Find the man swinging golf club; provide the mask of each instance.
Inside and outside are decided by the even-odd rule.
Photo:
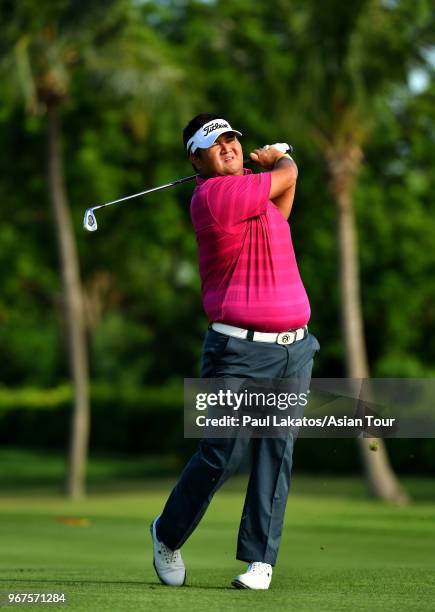
[[[293,203],[298,170],[282,143],[255,149],[249,156],[266,171],[256,174],[243,167],[243,152],[238,137],[242,135],[219,115],[201,114],[192,119],[183,131],[184,147],[198,174],[191,204],[191,216],[197,238],[203,305],[210,322],[203,346],[201,377],[292,378],[303,389],[309,388],[314,354],[320,347],[315,337],[308,333],[307,326],[310,315],[310,306],[298,269],[293,249],[288,219]],[[203,438],[172,491],[162,512],[151,524],[155,571],[163,584],[174,586],[184,585],[186,570],[179,550],[200,522],[214,494],[239,465],[249,444],[253,445],[251,472],[238,534],[237,559],[248,563],[247,570],[232,580],[233,587],[249,589],[268,589],[278,552],[290,482],[294,436],[272,438]]]

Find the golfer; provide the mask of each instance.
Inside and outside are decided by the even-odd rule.
[[[294,198],[298,171],[295,163],[280,144],[255,149],[249,157],[266,171],[257,173],[243,167],[243,153],[239,138],[241,134],[219,115],[201,114],[192,119],[183,131],[184,145],[190,160],[198,174],[191,204],[191,216],[197,238],[203,305],[210,322],[203,346],[201,378],[237,377],[277,379],[291,378],[305,391],[309,388],[314,354],[320,347],[315,337],[308,333],[307,326],[310,316],[310,305],[297,267],[288,221]],[[172,491],[162,512],[151,524],[155,570],[162,583],[173,586],[184,585],[186,570],[179,550],[199,523],[216,491],[240,464],[249,444],[253,444],[251,472],[238,534],[237,559],[248,563],[247,570],[233,579],[231,584],[236,588],[269,589],[280,542],[290,482],[294,436],[290,435],[273,438],[203,438]]]

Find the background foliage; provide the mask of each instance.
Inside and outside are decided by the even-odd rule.
[[[320,152],[311,136],[311,127],[340,115],[341,94],[351,90],[369,109],[370,130],[364,146],[364,164],[355,195],[359,240],[364,321],[372,376],[385,377],[427,377],[435,374],[435,264],[434,190],[435,136],[433,8],[428,0],[357,1],[347,8],[341,3],[280,0],[272,5],[249,0],[137,2],[126,0],[95,5],[92,15],[74,2],[2,2],[0,61],[0,138],[4,152],[0,157],[0,348],[2,396],[2,441],[10,443],[31,439],[19,427],[11,436],[15,389],[50,389],[66,384],[68,375],[61,309],[62,298],[54,230],[48,202],[46,171],[46,126],[41,108],[29,114],[17,98],[10,69],[25,40],[52,27],[76,50],[62,116],[66,180],[80,254],[93,384],[111,386],[112,391],[93,395],[94,420],[105,418],[126,427],[118,415],[132,406],[121,390],[130,390],[145,414],[161,403],[149,388],[164,389],[198,373],[201,345],[207,323],[201,307],[195,238],[189,218],[190,184],[99,213],[99,232],[86,235],[81,228],[84,208],[192,173],[182,148],[181,129],[198,112],[218,112],[243,132],[244,150],[283,139],[293,143],[300,172],[296,199],[290,222],[300,268],[312,305],[311,330],[322,344],[314,375],[328,377],[344,375],[337,280],[336,219]],[[352,47],[354,64],[339,66],[331,64],[340,45]],[[325,100],[329,74],[338,75],[336,99]],[[132,59],[148,62],[148,70],[139,77]],[[350,117],[352,131],[362,129],[357,118]],[[126,440],[123,450],[137,448]],[[105,446],[113,447],[108,431]],[[369,86],[382,81],[382,90]],[[152,438],[145,436],[143,451]],[[49,394],[40,403],[50,405]]]

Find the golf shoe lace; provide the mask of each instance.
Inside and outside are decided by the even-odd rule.
[[[180,552],[177,548],[177,550],[172,550],[166,546],[163,542],[159,542],[159,553],[162,554],[166,563],[177,563],[182,560],[181,559]]]
[[[249,564],[248,569],[249,572],[252,572],[260,575],[265,574],[270,575],[271,566],[268,564],[261,562],[253,562]]]

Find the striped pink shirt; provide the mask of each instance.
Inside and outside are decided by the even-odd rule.
[[[280,332],[306,325],[310,317],[310,307],[307,295],[299,274],[291,238],[290,227],[278,209],[269,199],[271,180],[271,172],[253,174],[251,170],[244,169],[244,176],[220,176],[204,179],[198,177],[191,204],[191,216],[197,238],[203,303],[209,321],[218,321],[257,331]]]

